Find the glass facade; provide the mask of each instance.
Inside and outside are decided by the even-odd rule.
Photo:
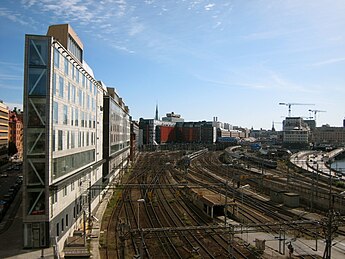
[[[96,118],[96,104],[91,108],[89,103],[96,103],[96,96],[97,92],[93,91],[95,86],[97,88],[92,79],[75,67],[74,63],[67,58],[58,50],[54,49],[54,66],[55,82],[58,77],[58,93],[53,95],[53,110],[52,114],[53,130],[57,133],[52,135],[52,143],[56,143],[56,149],[53,145],[53,150],[57,152],[53,154],[51,180],[53,181],[83,167],[95,161],[95,127],[91,127],[91,118]],[[56,63],[55,60],[63,60],[63,62]],[[78,148],[84,148],[80,152]],[[91,149],[85,152],[85,148]],[[57,91],[53,89],[53,94]],[[60,154],[59,151],[64,151]],[[67,94],[64,94],[65,90]]]
[[[129,146],[130,136],[130,128],[129,115],[120,107],[118,105],[115,101],[111,99],[110,102],[109,116],[110,150],[110,155],[111,155]]]
[[[47,143],[46,139],[47,121],[47,96],[49,93],[49,88],[50,82],[48,74],[48,69],[50,65],[49,52],[48,47],[50,43],[49,38],[26,37],[26,60],[25,69],[26,67],[25,95],[27,107],[26,111],[26,133],[24,141],[26,149],[24,157],[26,172],[26,188],[24,189],[25,205],[25,217],[31,216],[44,215],[48,213],[46,204],[45,187],[47,182],[46,175],[47,168],[46,159]],[[46,224],[26,224],[24,230],[26,234],[24,242],[25,244],[37,247],[47,245],[49,239],[45,234]],[[55,85],[55,76],[53,76],[53,88]],[[58,65],[59,61],[53,60]]]

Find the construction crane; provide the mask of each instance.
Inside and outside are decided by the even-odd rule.
[[[291,106],[294,105],[316,105],[314,104],[297,103],[279,103],[279,105],[283,105],[288,106],[288,116],[291,117]]]
[[[316,116],[318,112],[325,112],[327,111],[319,110],[313,110],[309,109],[309,112],[313,112],[314,114],[314,119],[316,122]]]

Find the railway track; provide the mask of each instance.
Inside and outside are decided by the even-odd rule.
[[[261,223],[277,221],[278,222],[287,222],[296,220],[297,215],[286,210],[276,206],[268,201],[264,201],[247,194],[243,191],[239,191],[228,185],[229,190],[227,192],[224,190],[224,186],[218,186],[217,189],[209,186],[216,184],[224,183],[225,180],[220,181],[214,174],[209,172],[209,169],[219,168],[221,170],[216,170],[217,175],[221,177],[229,177],[228,172],[223,172],[227,170],[218,165],[216,167],[217,162],[211,159],[213,156],[205,156],[200,158],[201,161],[196,162],[197,166],[188,171],[194,176],[199,176],[200,180],[198,181],[194,178],[189,178],[189,180],[195,183],[202,184],[206,187],[215,191],[218,191],[224,195],[226,194],[231,194],[233,198],[235,198],[238,204],[236,205],[240,208],[239,213],[241,215],[243,223]],[[292,224],[287,227],[293,231],[298,231],[304,235],[308,235],[312,238],[316,238],[321,239],[325,236],[322,234],[321,227],[318,222],[314,224],[303,227]],[[265,231],[277,234],[279,230],[269,227],[265,229]],[[301,217],[298,218],[307,221],[308,219]],[[204,182],[208,179],[207,183]]]
[[[307,224],[303,227],[299,224],[291,224],[297,220],[303,220],[304,218],[280,208],[260,197],[256,197],[248,191],[236,189],[237,183],[234,179],[238,179],[242,175],[257,176],[246,170],[236,169],[229,175],[229,169],[219,161],[217,152],[207,152],[203,155],[194,159],[187,171],[179,170],[174,166],[182,156],[180,152],[153,152],[149,153],[141,153],[135,167],[123,188],[121,196],[112,212],[106,232],[107,236],[106,252],[102,258],[130,258],[141,255],[147,258],[189,258],[197,256],[201,258],[222,258],[226,257],[239,258],[260,258],[260,256],[246,247],[236,242],[228,230],[213,228],[215,224],[224,225],[222,221],[216,219],[212,220],[188,200],[178,184],[186,183],[203,187],[221,195],[227,195],[230,202],[233,198],[236,203],[236,214],[228,210],[228,215],[232,214],[245,228],[246,224],[258,224],[256,231],[268,232],[275,236],[281,235],[281,226],[267,223],[276,222],[284,226],[284,231],[299,232],[312,237],[323,238],[319,225]],[[272,169],[269,173],[277,176],[275,180],[279,181],[285,176]],[[199,230],[195,226],[213,226],[209,229]],[[145,202],[137,202],[143,198]],[[312,256],[304,258],[318,258]],[[173,229],[180,229],[178,232]]]

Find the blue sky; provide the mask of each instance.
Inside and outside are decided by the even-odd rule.
[[[0,5],[0,98],[11,107],[22,105],[24,41],[24,34],[46,34],[48,26],[52,24],[70,23],[84,43],[84,58],[93,69],[96,79],[104,81],[107,86],[115,87],[128,106],[134,119],[154,117],[156,103],[158,103],[160,116],[173,111],[182,115],[187,121],[210,120],[216,116],[221,121],[249,128],[271,128],[272,121],[281,122],[288,111],[287,107],[278,105],[279,102],[316,104],[292,106],[292,116],[310,116],[309,109],[326,110],[317,114],[317,125],[328,123],[333,126],[341,126],[345,113],[345,0],[339,0],[258,0],[236,1],[177,0],[173,1],[143,0],[1,0]]]

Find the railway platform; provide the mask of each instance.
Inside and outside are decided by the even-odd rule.
[[[99,245],[99,241],[100,233],[101,223],[103,216],[104,213],[107,207],[108,203],[112,196],[114,190],[110,189],[109,189],[102,200],[95,209],[93,213],[91,214],[95,217],[93,217],[93,222],[91,232],[89,236],[90,236],[90,251],[93,259],[94,258],[100,258]]]

